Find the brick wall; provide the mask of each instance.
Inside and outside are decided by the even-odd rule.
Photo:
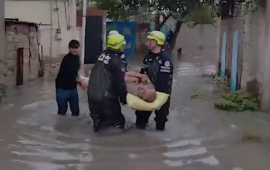
[[[7,29],[6,36],[6,57],[8,72],[7,80],[8,85],[15,85],[16,81],[16,77],[17,67],[16,65],[17,61],[17,52],[18,48],[23,48],[24,68],[23,67],[24,73],[23,72],[24,79],[24,83],[28,81],[32,80],[38,77],[39,62],[38,57],[39,52],[38,47],[38,33],[35,26],[29,26],[25,24],[21,24],[23,25],[16,25],[19,33],[13,33],[15,32],[11,31],[12,29],[15,25],[11,25],[7,26],[6,31]],[[29,30],[28,34],[27,32],[22,33],[23,31],[21,30]]]

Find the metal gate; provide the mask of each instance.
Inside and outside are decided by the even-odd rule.
[[[239,35],[238,30],[236,30],[233,35],[233,41],[232,58],[231,74],[230,81],[230,90],[232,91],[236,91],[237,89],[237,77],[238,65],[238,61],[239,51],[238,53],[239,47]]]
[[[125,36],[125,39],[127,43],[126,46],[125,51],[125,55],[128,57],[134,54],[135,53],[135,49],[136,31],[136,23],[134,22],[108,22],[106,23],[107,29],[107,33],[112,30],[116,30],[121,34]]]
[[[103,42],[102,38],[103,26],[103,17],[101,16],[87,16],[86,20],[85,39],[85,53],[84,64],[91,64],[95,63],[98,55],[102,52],[103,48],[102,49]]]
[[[220,69],[219,76],[223,78],[225,77],[226,61],[226,57],[227,53],[226,55],[227,47],[227,34],[225,31],[222,36],[222,42],[221,57],[221,64]]]

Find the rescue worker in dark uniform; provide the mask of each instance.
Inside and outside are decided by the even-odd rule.
[[[122,61],[118,53],[123,49],[126,43],[124,37],[120,34],[114,34],[108,36],[107,43],[107,49],[100,54],[94,66],[91,71],[91,74],[89,79],[88,96],[89,107],[90,111],[90,115],[93,120],[94,132],[98,132],[103,127],[110,127],[123,129],[125,124],[125,119],[121,111],[121,108],[119,100],[126,105],[126,97],[127,93],[126,86],[124,81],[125,71]]]
[[[149,53],[145,56],[140,73],[142,74],[146,74],[155,87],[156,91],[169,94],[170,95],[172,90],[173,74],[173,65],[170,59],[170,55],[166,51],[162,50],[162,46],[164,45],[165,41],[165,36],[162,32],[158,31],[152,31],[148,36],[147,46],[149,47]],[[165,130],[165,124],[167,121],[167,116],[169,115],[170,97],[165,104],[158,110],[155,111],[156,117],[155,116],[156,125],[156,129],[161,131]],[[136,124],[137,128],[141,129],[145,129],[147,125],[150,116],[152,112],[142,111],[136,111]]]
[[[122,60],[124,66],[127,72],[127,65],[125,53],[122,51],[120,52],[119,53],[119,54]]]

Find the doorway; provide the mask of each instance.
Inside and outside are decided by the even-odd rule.
[[[86,20],[85,39],[85,55],[84,64],[93,64],[96,62],[98,55],[102,52],[103,48],[103,43],[102,39],[103,39],[102,35],[103,29],[103,17],[101,16],[87,16]]]
[[[17,51],[17,61],[16,65],[17,69],[16,81],[16,85],[18,86],[23,85],[23,64],[24,66],[23,62],[24,64],[23,57],[23,53],[24,49],[22,48],[18,48]]]

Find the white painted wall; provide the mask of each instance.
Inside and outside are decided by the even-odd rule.
[[[58,0],[56,5],[56,1],[5,1],[5,18],[17,18],[22,21],[34,22],[44,24],[51,24],[51,13],[52,15],[52,33],[51,30],[51,26],[40,26],[40,35],[41,45],[43,45],[43,54],[46,60],[51,59],[50,56],[52,55],[53,59],[61,57],[68,52],[68,42],[72,39],[79,39],[78,33],[76,29],[76,5],[74,0],[69,0],[69,6],[68,5],[68,0],[64,1]],[[59,27],[61,30],[61,40],[55,40],[56,31]],[[67,28],[67,22],[71,27],[69,31]],[[50,49],[51,47],[51,36],[52,38],[52,54]],[[58,5],[58,11],[54,10]],[[66,13],[65,10],[65,5],[66,7]],[[52,9],[50,8],[52,4]]]

